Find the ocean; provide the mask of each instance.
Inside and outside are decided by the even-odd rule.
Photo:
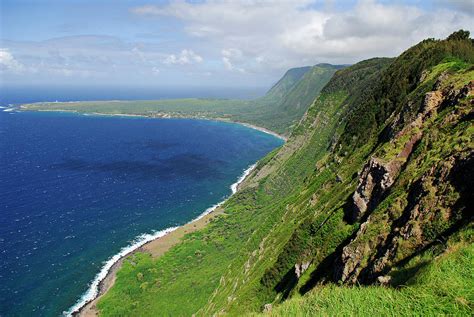
[[[227,198],[232,192],[231,187],[247,168],[284,142],[274,136],[236,124],[201,120],[179,119],[158,119],[80,115],[63,113],[7,112],[0,110],[0,316],[59,316],[79,302],[108,260],[136,242],[160,234],[166,229],[184,224],[197,217],[209,208]]]

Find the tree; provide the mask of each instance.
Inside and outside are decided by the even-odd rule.
[[[469,39],[470,33],[469,31],[460,29],[462,30],[460,30],[455,32],[448,36],[447,38],[448,42],[450,40],[464,40]]]

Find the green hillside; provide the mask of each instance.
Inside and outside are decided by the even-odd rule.
[[[265,96],[254,100],[208,99],[198,99],[194,98],[157,100],[123,101],[94,101],[72,102],[53,102],[25,104],[20,107],[24,110],[61,111],[71,111],[82,113],[139,115],[153,117],[201,118],[233,121],[246,123],[262,127],[283,135],[288,135],[292,127],[308,108],[314,99],[340,66],[335,66],[327,64],[321,64],[311,67],[306,67],[290,69],[268,92]]]
[[[284,97],[302,78],[311,68],[311,66],[307,66],[305,67],[293,68],[287,71],[284,75],[266,94],[265,98],[276,99],[280,99]]]
[[[184,316],[237,315],[267,312],[279,316],[395,314],[400,315],[443,314],[472,316],[474,301],[472,211],[474,146],[473,135],[474,44],[464,32],[457,32],[445,40],[428,39],[409,49],[395,59],[371,59],[337,71],[299,121],[286,144],[262,159],[240,190],[223,205],[224,214],[215,218],[205,229],[186,235],[182,242],[157,259],[140,252],[126,260],[113,287],[97,305],[102,316],[150,316],[161,315]],[[288,106],[306,98],[303,79],[290,90],[296,92]]]
[[[315,288],[306,295],[292,299],[264,314],[270,316],[314,316],[318,315],[329,316],[350,316],[359,315],[386,316],[395,314],[405,316],[409,315],[424,316],[451,315],[472,315],[474,296],[474,289],[472,280],[474,276],[474,245],[465,243],[454,243],[441,255],[435,258],[431,255],[415,258],[410,268],[418,270],[417,274],[406,281],[404,285],[397,289],[393,288],[376,286],[338,286],[334,284],[329,284]]]
[[[326,85],[337,70],[344,67],[326,64],[319,64],[312,67],[291,69],[285,75],[264,97],[257,100],[257,105],[262,105],[254,117],[258,118],[257,125],[261,125],[269,128],[270,130],[279,131],[284,127],[285,134],[292,130],[307,110],[314,100],[319,94],[322,88]],[[286,83],[291,82],[295,83],[283,93],[278,94],[276,91],[284,91],[282,81]],[[296,76],[293,71],[298,71],[297,75],[302,75],[298,80],[294,80]],[[306,70],[303,75],[301,69]],[[293,80],[284,80],[289,77]],[[245,120],[251,120],[250,117]]]

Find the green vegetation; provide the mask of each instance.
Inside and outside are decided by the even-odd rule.
[[[118,115],[123,114],[156,117],[200,118],[224,120],[247,123],[268,129],[280,134],[287,135],[305,112],[315,98],[340,66],[335,66],[327,64],[321,64],[310,67],[306,67],[291,69],[268,92],[265,96],[254,100],[206,99],[199,99],[193,98],[181,99],[127,101],[95,101],[73,102],[54,102],[27,104],[21,106],[26,110],[61,111],[72,111],[80,113],[89,113]]]
[[[458,40],[455,35],[454,38],[442,41],[431,39],[425,40],[406,51],[397,58],[396,62],[392,63],[387,71],[380,74],[380,78],[369,88],[369,93],[361,91],[354,94],[353,103],[357,104],[351,114],[340,143],[344,148],[360,146],[376,136],[380,128],[391,114],[400,112],[402,108],[406,106],[407,97],[419,87],[423,72],[447,60],[457,59],[459,64],[474,63],[474,53],[472,49],[472,40]],[[425,85],[418,92],[418,98],[432,86]],[[407,115],[416,112],[417,108],[408,109]],[[413,102],[413,107],[419,106],[420,102]]]
[[[472,315],[474,297],[472,212],[468,204],[474,200],[472,192],[474,176],[473,107],[474,46],[472,41],[460,33],[442,41],[426,40],[411,48],[395,59],[371,59],[337,71],[299,121],[287,143],[261,160],[240,191],[225,203],[223,215],[217,217],[204,229],[186,236],[183,241],[157,259],[140,253],[128,259],[120,271],[115,285],[99,302],[98,307],[102,316],[150,316],[154,315],[203,316],[218,314],[240,315],[261,313],[271,303],[273,315],[416,315],[427,314]],[[302,84],[302,79],[291,87],[291,77],[280,89],[293,91]],[[361,217],[351,217],[356,210]]]
[[[302,78],[307,72],[311,70],[310,65],[305,67],[293,68],[287,71],[284,75],[267,93],[265,97],[270,99],[277,100],[284,98],[288,93]]]
[[[474,277],[474,245],[456,245],[451,248],[443,255],[435,259],[430,258],[420,263],[417,276],[409,280],[406,285],[397,289],[393,288],[377,286],[339,286],[331,284],[316,288],[305,296],[293,299],[281,305],[266,315],[276,316],[390,316],[394,314],[404,316],[436,316],[443,315],[458,316],[462,315],[469,316],[474,308],[474,286],[472,281]]]

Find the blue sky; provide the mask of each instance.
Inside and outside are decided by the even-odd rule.
[[[64,1],[0,0],[0,84],[123,85],[173,87],[185,86],[204,87],[229,86],[247,87],[252,86],[264,87],[273,84],[288,68],[325,62],[340,64],[352,63],[375,56],[394,56],[426,37],[441,38],[460,28],[474,30],[474,6],[471,0],[395,1],[357,0],[337,1],[310,0],[180,1],[84,1],[74,0]]]

